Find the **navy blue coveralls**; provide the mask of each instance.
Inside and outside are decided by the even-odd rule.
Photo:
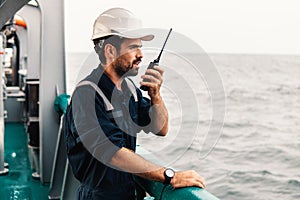
[[[128,81],[123,81],[122,87],[122,91],[116,89],[115,85],[99,66],[90,75],[85,78],[85,81],[89,81],[97,85],[111,104],[113,108],[108,108],[103,97],[94,88],[89,85],[84,85],[76,88],[72,96],[72,99],[67,111],[64,122],[64,131],[65,141],[69,162],[73,173],[81,184],[77,190],[76,195],[76,199],[85,200],[91,199],[96,200],[128,200],[135,199],[135,185],[133,179],[132,174],[118,170],[111,166],[109,166],[109,162],[114,154],[121,148],[125,147],[134,151],[136,146],[136,135],[143,127],[150,123],[149,111],[151,103],[149,99],[143,97],[141,91],[135,87],[136,93],[135,99],[129,88]]]

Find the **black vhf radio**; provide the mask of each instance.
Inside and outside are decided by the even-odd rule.
[[[169,32],[165,41],[158,57],[152,62],[151,61],[147,68],[148,69],[152,69],[159,64],[160,58],[165,46],[170,34],[172,30],[172,28],[170,28]],[[147,86],[142,86],[139,88],[145,91],[148,91],[149,89],[149,87]],[[142,81],[149,82],[151,81],[149,79],[146,79]]]

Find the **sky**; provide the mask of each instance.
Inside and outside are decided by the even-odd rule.
[[[230,53],[263,54],[300,54],[300,0],[191,0],[177,1],[171,0],[117,0],[87,0],[83,1],[75,0],[65,0],[65,26],[66,52],[90,52],[94,49],[91,40],[92,28],[94,21],[101,13],[110,8],[115,7],[122,7],[131,11],[143,21],[144,27],[151,28],[168,29],[172,27],[174,31],[184,35],[194,41],[199,45],[208,53]]]

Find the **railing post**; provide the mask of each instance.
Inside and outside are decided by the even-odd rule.
[[[0,175],[2,175],[7,174],[9,170],[8,169],[4,167],[4,108],[3,103],[4,105],[3,98],[3,86],[4,85],[0,84]],[[4,36],[2,32],[0,32],[0,77],[1,75],[0,80],[2,84],[3,65],[4,59]]]

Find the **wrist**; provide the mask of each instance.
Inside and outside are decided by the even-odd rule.
[[[164,179],[164,184],[171,184],[171,183],[175,176],[175,172],[174,170],[170,168],[166,168],[164,171],[164,175],[165,181]]]
[[[160,104],[162,101],[162,99],[160,95],[158,95],[154,97],[151,97],[151,103],[152,105],[156,104]]]

